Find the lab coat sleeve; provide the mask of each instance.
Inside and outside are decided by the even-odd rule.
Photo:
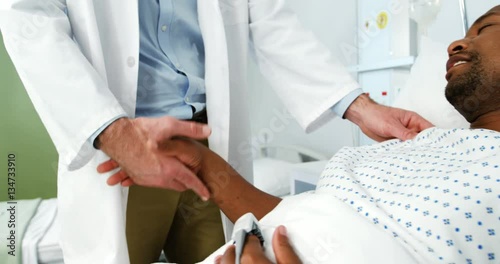
[[[78,169],[87,163],[95,152],[88,140],[92,133],[109,120],[116,116],[126,114],[108,87],[105,78],[99,75],[74,42],[70,22],[65,12],[66,4],[64,0],[1,0],[0,5],[0,27],[6,48],[28,93],[30,98],[56,147],[60,158],[60,164],[68,166],[69,170]]]
[[[285,0],[249,0],[249,11],[251,46],[260,69],[263,74],[280,97],[289,111],[307,133],[313,131],[335,116],[330,108],[352,91],[360,87],[348,72],[346,68],[333,58],[331,52],[315,37],[313,33],[303,28],[294,13],[284,7]]]

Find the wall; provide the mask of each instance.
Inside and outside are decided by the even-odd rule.
[[[327,156],[331,156],[343,146],[350,146],[354,145],[353,128],[350,122],[336,118],[320,129],[310,134],[305,134],[295,120],[289,118],[284,120],[282,129],[271,129],[273,118],[282,117],[279,113],[283,113],[285,108],[257,68],[253,63],[250,67],[249,82],[251,91],[252,129],[255,140],[260,143],[287,144],[294,144],[313,149]],[[346,56],[341,53],[341,43],[355,45],[356,37],[356,1],[324,0],[307,1],[301,0],[287,0],[288,6],[294,10],[305,27],[311,29],[342,63],[346,65],[353,65],[357,63],[357,54]]]
[[[8,199],[7,194],[7,158],[8,154],[12,153],[16,155],[16,175],[15,179],[16,187],[16,199],[27,199],[39,197],[46,198],[56,197],[56,186],[57,154],[53,145],[46,131],[34,109],[20,80],[4,48],[2,39],[0,35],[0,159],[0,201],[4,201]]]
[[[429,36],[433,39],[448,44],[455,40],[463,37],[462,23],[460,13],[459,4],[459,0],[443,0],[441,10],[435,21],[430,27],[428,31]],[[469,27],[481,15],[493,7],[500,4],[500,1],[496,0],[483,0],[479,1],[475,0],[465,0],[468,15]]]

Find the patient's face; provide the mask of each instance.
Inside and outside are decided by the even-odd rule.
[[[446,77],[448,81],[445,93],[447,100],[470,122],[476,121],[477,117],[500,108],[500,6],[496,6],[490,10],[476,21],[469,30],[465,38],[454,42],[449,46],[448,51],[450,58],[447,64],[447,73]]]

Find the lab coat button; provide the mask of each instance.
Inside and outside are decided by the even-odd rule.
[[[136,66],[135,65],[135,58],[131,56],[132,57],[128,57],[127,61],[127,65],[130,67]]]

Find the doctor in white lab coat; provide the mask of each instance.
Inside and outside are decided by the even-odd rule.
[[[59,212],[62,227],[61,242],[66,263],[110,263],[123,264],[129,262],[125,234],[125,213],[128,189],[119,185],[111,187],[106,184],[106,176],[96,174],[96,167],[110,157],[89,145],[89,137],[109,120],[118,115],[134,117],[137,89],[139,37],[137,1],[87,0],[1,0],[0,5],[0,26],[6,47],[35,107],[59,152],[58,190]],[[333,61],[328,50],[317,42],[311,33],[302,28],[294,15],[283,8],[284,0],[198,0],[198,17],[205,47],[205,81],[208,118],[212,133],[209,139],[210,148],[235,166],[248,180],[252,180],[250,151],[247,144],[250,135],[247,101],[246,69],[249,38],[260,67],[293,116],[306,131],[312,131],[334,117],[331,107],[359,87],[342,66]],[[351,106],[345,116],[374,138],[409,137],[429,124],[415,114],[374,104],[364,96],[360,96]]]

